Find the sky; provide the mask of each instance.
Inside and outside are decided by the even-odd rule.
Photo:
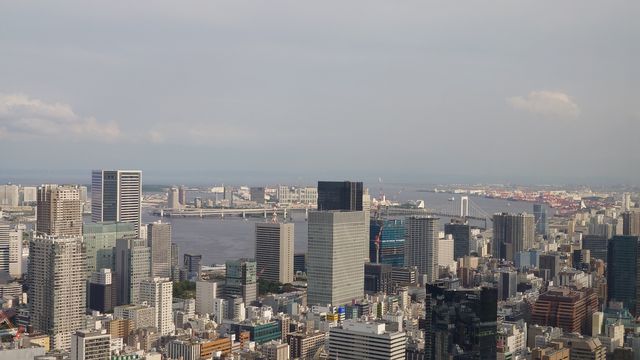
[[[357,178],[415,182],[623,183],[640,185],[640,69],[640,1],[569,0],[565,1],[381,1],[373,0],[271,1],[5,1],[0,4],[0,181],[15,181],[33,175],[46,177],[83,176],[93,168],[141,168],[151,182],[286,181],[312,182],[319,178]]]

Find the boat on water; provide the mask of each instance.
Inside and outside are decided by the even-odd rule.
[[[455,201],[455,197],[451,197],[447,200],[450,201]]]

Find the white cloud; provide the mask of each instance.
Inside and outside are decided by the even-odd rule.
[[[549,118],[557,118],[570,119],[577,118],[580,113],[580,109],[570,96],[563,92],[547,91],[532,91],[526,96],[518,96],[507,98],[507,102],[512,108],[540,115]]]
[[[70,105],[62,103],[51,103],[29,97],[23,94],[0,94],[0,139],[14,136],[29,137],[47,137],[76,140],[85,140],[111,142],[121,138],[120,130],[116,122],[100,122],[92,117],[83,117],[76,114]]]

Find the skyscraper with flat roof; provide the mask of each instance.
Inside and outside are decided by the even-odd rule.
[[[471,230],[471,226],[467,223],[460,223],[452,222],[444,225],[444,229],[445,235],[452,235],[454,242],[454,259],[456,260],[462,257],[469,255],[470,250]]]
[[[172,310],[172,299],[173,283],[167,278],[162,278],[154,277],[142,281],[140,285],[140,301],[145,302],[150,306],[154,307],[156,315],[156,326],[160,335],[170,335],[175,329]]]
[[[152,276],[156,277],[171,278],[171,260],[172,256],[171,247],[171,225],[167,223],[163,223],[159,221],[148,225],[147,228],[147,244],[151,249],[151,262]]]
[[[36,331],[42,332],[50,336],[52,349],[69,350],[71,345],[71,333],[76,330],[81,329],[84,323],[84,317],[86,302],[86,257],[81,236],[73,237],[56,237],[45,235],[36,235],[31,239],[29,247],[30,253],[30,261],[28,269],[29,289],[29,303],[30,323]]]
[[[114,250],[114,256],[116,285],[118,305],[133,304],[139,303],[140,299],[140,283],[151,276],[151,249],[146,246],[146,240],[142,239],[129,239],[125,238],[116,240],[116,246]]]
[[[547,212],[546,208],[544,204],[533,204],[533,212],[535,224],[535,233],[538,235],[546,236],[548,231],[548,225]]]
[[[370,251],[369,256],[370,262],[386,264],[396,267],[400,267],[404,266],[404,249],[406,229],[404,219],[370,219]]]
[[[629,311],[636,316],[640,315],[640,237],[636,236],[614,236],[609,242],[608,246],[607,277],[607,290],[609,300],[618,301],[622,302]]]
[[[404,254],[406,266],[413,266],[417,267],[421,280],[427,282],[434,282],[438,277],[438,252],[439,244],[438,240],[439,224],[439,218],[428,216],[412,216],[407,218],[406,223],[407,229]]]
[[[36,228],[38,233],[57,236],[82,236],[82,206],[79,195],[79,190],[77,186],[47,184],[39,187],[37,193],[37,224]]]
[[[127,238],[129,239],[136,238],[135,225],[132,223],[124,223],[108,222],[106,223],[88,223],[83,226],[83,238],[86,249],[87,259],[87,273],[89,274],[102,268],[112,268],[114,263],[113,254],[113,250],[116,245],[116,240]]]
[[[627,211],[622,214],[623,220],[623,235],[636,236],[640,236],[640,213],[639,209],[635,209],[631,211]]]
[[[493,239],[491,244],[494,257],[498,259],[505,259],[510,261],[514,261],[516,253],[533,248],[535,234],[534,221],[534,215],[523,213],[517,214],[501,213],[493,214]]]
[[[136,234],[140,235],[142,186],[141,177],[141,171],[137,170],[92,170],[91,196],[92,216],[92,222],[102,222],[109,221],[134,223]]]
[[[363,211],[363,186],[362,182],[342,181],[318,181],[318,210],[335,210],[358,211]]]
[[[260,278],[272,282],[289,283],[293,282],[294,227],[294,223],[256,223],[255,228],[256,250],[255,249],[257,267]]]
[[[242,302],[247,306],[257,299],[257,267],[255,261],[248,259],[240,259],[238,260],[230,260],[226,261],[225,290],[226,297],[229,298],[236,296],[242,298]]]
[[[362,297],[364,293],[364,266],[365,260],[362,256],[362,241],[364,237],[363,212],[359,211],[316,211],[309,213],[307,266],[308,282],[308,303],[324,305],[328,304],[337,305],[345,304]]]

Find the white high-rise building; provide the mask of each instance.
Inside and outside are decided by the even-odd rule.
[[[151,249],[152,276],[156,277],[171,278],[171,260],[172,256],[171,249],[171,225],[167,223],[163,223],[159,221],[147,225],[147,244]]]
[[[37,187],[33,186],[29,186],[27,187],[23,187],[20,189],[21,195],[21,204],[26,205],[34,203],[37,201]]]
[[[11,206],[19,206],[19,187],[16,185],[7,184],[9,185],[0,185],[0,205]]]
[[[438,266],[449,266],[454,260],[454,241],[453,236],[449,234],[443,238],[439,239],[438,250]]]
[[[80,330],[71,335],[71,343],[70,360],[104,360],[109,359],[111,354],[110,347],[111,336],[109,334],[96,331]]]
[[[329,332],[328,348],[329,358],[333,359],[374,360],[401,360],[405,359],[406,344],[406,334],[403,332],[388,332],[384,323],[379,323],[365,322],[354,320],[345,320],[340,327],[332,327]]]
[[[218,297],[222,297],[222,292],[220,288],[222,284],[221,282],[211,281],[196,281],[196,297],[195,312],[198,314],[213,314],[215,307],[215,301]]]
[[[316,211],[309,213],[307,270],[308,278],[308,303],[323,305],[331,304],[336,306],[349,303],[354,299],[360,299],[364,294],[364,260],[362,256],[362,244],[364,236],[364,228],[363,224],[364,215],[362,211]]]
[[[428,216],[412,216],[407,219],[406,223],[407,229],[405,243],[405,266],[416,266],[423,282],[430,282],[435,281],[438,277],[438,253],[439,243],[438,239],[439,225],[439,218]]]
[[[283,284],[293,282],[294,228],[294,223],[256,223],[255,229],[256,249],[255,251],[257,267],[261,279],[273,282],[279,282]]]
[[[19,226],[9,232],[9,275],[15,278],[20,278],[23,273],[22,265],[23,243],[23,236],[24,232]]]
[[[92,175],[91,200],[92,212],[92,222],[99,222],[113,221],[120,222],[130,222],[135,224],[136,234],[140,235],[141,215],[141,206],[142,192],[141,171],[137,170],[93,170]]]
[[[181,207],[179,193],[180,193],[178,188],[176,187],[170,187],[168,191],[168,196],[167,207],[171,209],[178,209]]]
[[[167,278],[162,278],[156,277],[152,279],[142,280],[140,288],[140,301],[145,302],[150,306],[155,307],[156,317],[156,322],[159,334],[163,335],[169,335],[173,333],[175,329],[172,310],[172,299],[173,283]]]
[[[30,323],[35,331],[39,331],[49,335],[52,349],[69,350],[71,345],[71,333],[83,327],[86,304],[86,257],[81,237],[57,237],[36,235],[30,240],[29,253],[30,260],[28,269],[29,289]]]

